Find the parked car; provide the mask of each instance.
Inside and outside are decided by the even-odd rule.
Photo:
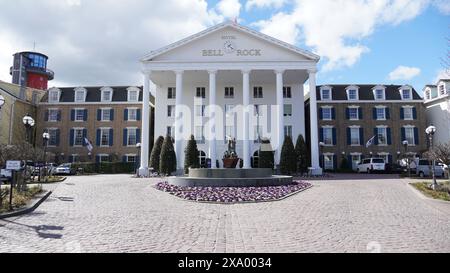
[[[384,159],[380,158],[369,158],[367,159],[363,159],[361,163],[357,165],[357,171],[358,173],[362,173],[366,172],[368,173],[377,172],[384,172],[386,169],[386,165]]]
[[[55,174],[73,175],[76,174],[76,170],[73,167],[71,163],[66,163],[59,165],[56,169],[54,173]]]
[[[416,161],[417,163],[416,174],[421,177],[428,177],[432,175],[432,162],[427,159],[420,159]],[[440,177],[445,177],[445,175],[444,164],[440,163],[436,163],[435,166],[435,176]]]
[[[406,172],[407,172],[407,168],[399,164],[393,163],[387,163],[385,168],[385,172],[391,174],[400,174]]]

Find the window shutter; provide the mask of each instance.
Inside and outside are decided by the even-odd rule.
[[[390,109],[389,108],[385,108],[385,111],[386,119],[390,119]]]
[[[86,108],[84,111],[84,121],[87,121],[88,117],[88,111]]]
[[[364,141],[364,129],[362,128],[359,129],[360,137],[360,145],[363,145]]]
[[[100,109],[98,109],[97,112],[97,121],[101,121],[102,110]]]
[[[73,163],[74,159],[72,155],[70,155],[69,158],[68,162],[69,160],[69,163]]]
[[[101,142],[101,130],[99,129],[97,129],[96,138],[96,145],[99,146],[100,146]]]
[[[46,122],[49,121],[49,111],[48,109],[45,113],[45,120]]]
[[[324,136],[323,138],[324,130],[325,129],[321,128],[319,130],[319,141],[322,142],[323,142]]]
[[[337,129],[335,128],[332,129],[333,141],[333,145],[336,145],[337,143]]]
[[[114,144],[114,142],[113,129],[110,129],[109,132],[109,146],[113,146]]]
[[[402,142],[406,140],[406,131],[404,127],[402,127],[401,130],[401,140]],[[402,144],[403,146],[403,143]]]
[[[128,121],[128,109],[125,109],[124,112],[124,121]]]
[[[321,168],[324,168],[324,155],[320,155],[320,162],[319,163]]]
[[[127,132],[128,134],[127,130],[128,129],[123,129],[123,146],[127,146]]]
[[[386,129],[387,137],[387,143],[388,145],[392,145],[391,129],[392,128],[388,128]]]
[[[100,163],[100,156],[98,155],[96,155],[96,162],[97,164]]]
[[[332,113],[332,120],[335,120],[336,118],[336,110],[334,107],[331,109]]]
[[[71,111],[71,121],[74,121],[75,119],[75,111],[73,108]]]
[[[413,119],[416,120],[417,118],[417,111],[415,106],[413,109],[412,107],[413,115]]]
[[[404,120],[404,108],[402,108],[404,107],[400,108],[400,119],[403,120]]]
[[[122,156],[122,161],[123,163],[127,163],[127,156],[123,155],[125,156]]]
[[[388,160],[389,162],[387,163],[393,163],[393,156],[392,155],[388,155]]]
[[[351,170],[353,168],[352,155],[348,155],[347,158],[347,168]]]
[[[322,120],[323,120],[323,108],[319,108],[319,119]]]
[[[141,109],[137,109],[137,121],[140,121],[141,119]]]
[[[70,138],[69,143],[70,141],[70,146],[74,146],[74,131],[72,128],[70,131]]]
[[[414,133],[415,145],[419,145],[419,133],[418,128],[414,128]]]
[[[110,112],[110,121],[114,121],[114,109],[111,109]]]
[[[346,108],[346,119],[349,120],[350,118],[349,108]]]
[[[374,128],[374,133],[375,139],[374,140],[374,144],[377,145],[379,144],[378,139],[378,129],[376,128]]]
[[[60,144],[60,129],[57,129],[56,132],[56,146],[59,146]]]
[[[83,129],[83,146],[87,146],[86,145],[85,139],[87,138],[87,129]]]
[[[333,155],[333,169],[336,170],[337,170],[337,155]]]
[[[141,129],[137,129],[136,132],[136,143],[140,143],[141,141]]]
[[[347,128],[347,145],[351,145],[351,129],[349,128]]]
[[[374,107],[373,110],[373,119],[376,120],[377,120],[377,108]]]
[[[363,112],[361,107],[359,108],[358,109],[358,119],[361,120],[363,119]]]

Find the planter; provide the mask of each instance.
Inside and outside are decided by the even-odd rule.
[[[224,168],[236,168],[237,165],[239,161],[239,158],[227,158],[223,159],[223,164]]]

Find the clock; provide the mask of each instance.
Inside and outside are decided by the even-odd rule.
[[[226,53],[231,53],[235,51],[236,50],[236,46],[234,42],[232,41],[226,41],[224,45],[224,49]]]

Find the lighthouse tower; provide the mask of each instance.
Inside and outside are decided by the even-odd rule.
[[[12,76],[12,83],[19,85],[23,87],[28,87],[36,89],[46,90],[48,87],[48,81],[53,80],[54,78],[54,72],[48,69],[47,66],[48,57],[46,55],[36,52],[20,52],[13,55],[14,57],[14,61],[13,65],[10,69],[10,73]]]

